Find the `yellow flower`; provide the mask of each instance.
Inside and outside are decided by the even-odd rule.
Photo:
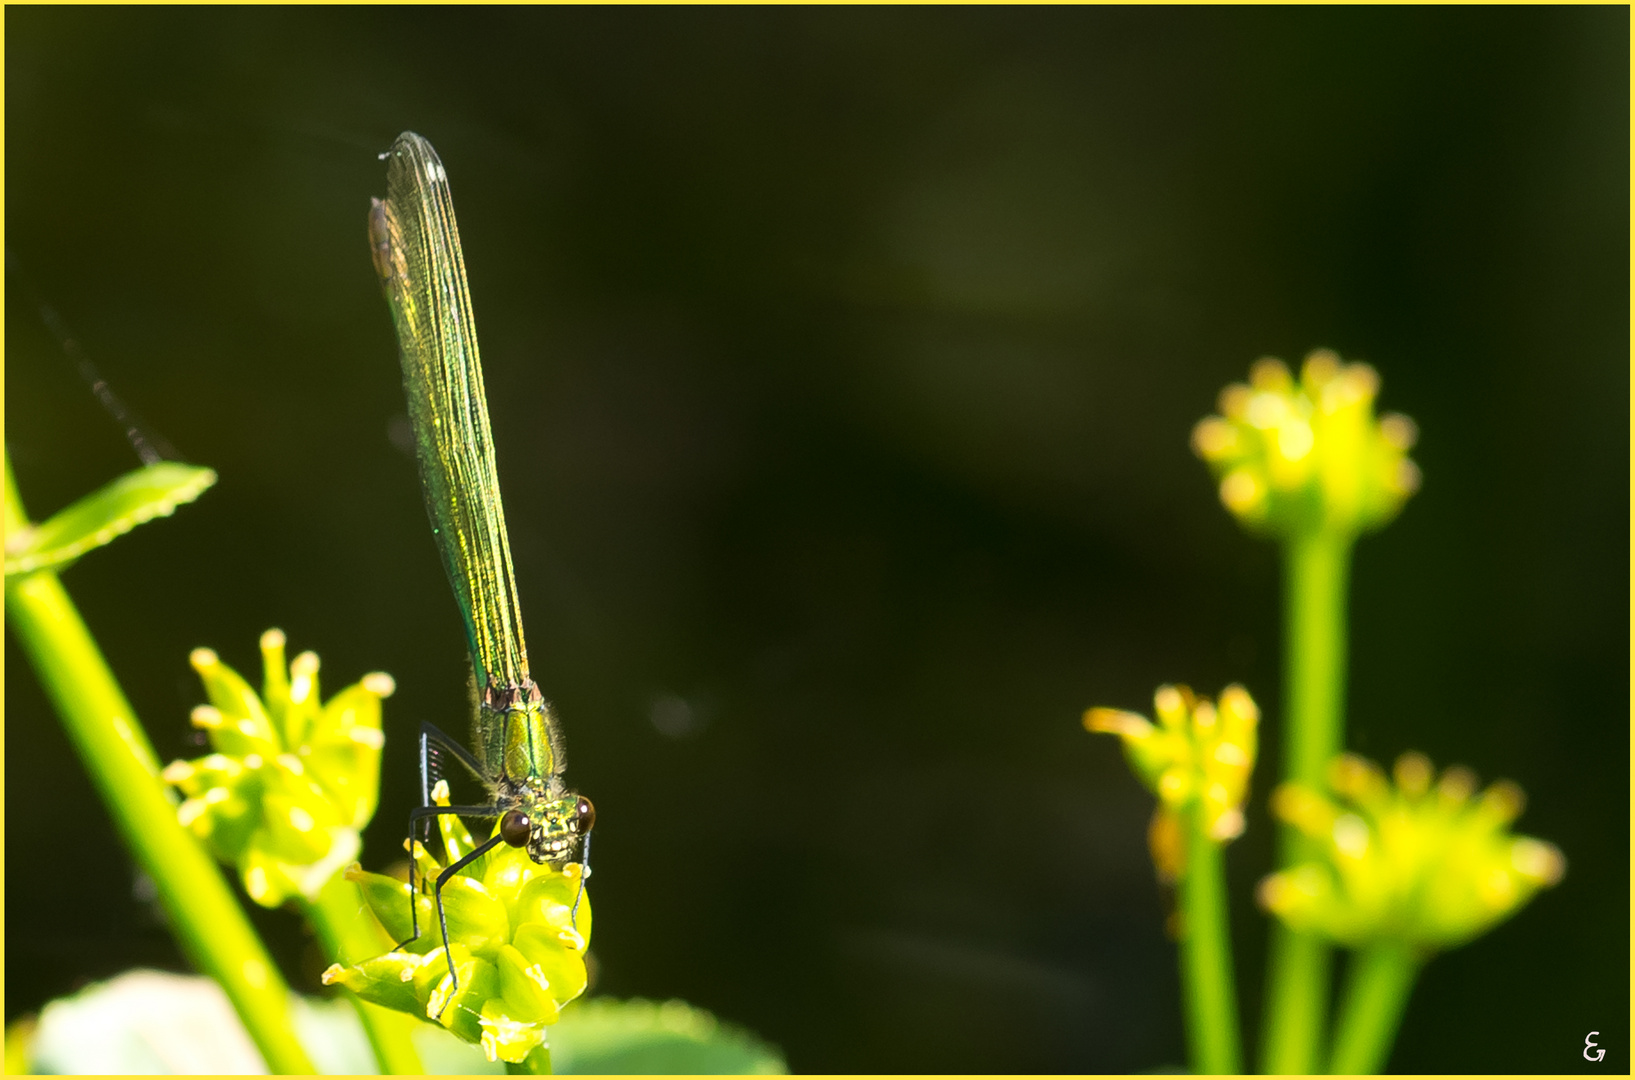
[[[261,637],[265,684],[261,697],[210,649],[198,648],[189,657],[212,703],[193,709],[192,723],[206,732],[214,752],[193,761],[174,760],[161,775],[187,797],[177,811],[181,823],[202,839],[217,858],[238,866],[246,891],[257,903],[273,908],[295,893],[312,900],[336,871],[358,856],[360,829],[370,821],[377,803],[382,732],[380,702],[394,691],[393,679],[384,673],[370,673],[320,706],[317,654],[308,651],[285,666],[283,632],[272,628]]]
[[[1362,363],[1344,364],[1332,350],[1318,350],[1308,354],[1298,383],[1281,360],[1266,357],[1251,366],[1249,384],[1231,384],[1220,393],[1219,414],[1202,419],[1192,433],[1192,448],[1218,475],[1221,501],[1247,528],[1277,536],[1322,529],[1351,535],[1381,527],[1393,518],[1420,483],[1419,471],[1407,454],[1417,435],[1412,420],[1394,412],[1375,419],[1373,407],[1380,380],[1372,368]]]
[[[585,959],[592,927],[589,896],[581,886],[581,865],[572,862],[558,869],[534,862],[523,848],[500,844],[455,874],[441,890],[449,930],[446,950],[429,887],[445,867],[417,841],[408,846],[416,864],[416,880],[427,883],[427,890],[412,897],[416,912],[411,920],[409,883],[353,866],[346,872],[393,940],[406,942],[393,951],[352,966],[333,965],[323,973],[324,984],[345,986],[366,1000],[440,1023],[463,1039],[480,1046],[490,1061],[520,1062],[546,1040],[546,1026],[557,1021],[561,1008],[582,994],[588,981]],[[476,848],[469,831],[455,814],[437,817],[449,863]],[[449,806],[447,783],[440,780],[432,794],[438,805]]]
[[[1295,929],[1315,931],[1351,947],[1381,940],[1403,941],[1427,954],[1461,944],[1485,932],[1523,906],[1538,889],[1556,884],[1565,872],[1565,859],[1554,845],[1507,831],[1525,803],[1521,788],[1501,779],[1476,796],[1476,776],[1460,766],[1448,768],[1434,785],[1431,761],[1416,752],[1398,758],[1393,785],[1375,764],[1352,754],[1339,755],[1330,766],[1328,782],[1337,799],[1290,781],[1273,793],[1273,813],[1320,843],[1322,858],[1266,877],[1258,890],[1261,905]]]
[[[1154,697],[1157,725],[1136,713],[1106,708],[1091,708],[1082,721],[1089,732],[1118,734],[1135,774],[1160,800],[1149,834],[1155,865],[1164,881],[1179,879],[1185,853],[1180,814],[1189,807],[1199,807],[1207,834],[1217,842],[1227,842],[1242,834],[1245,825],[1242,809],[1257,750],[1258,709],[1247,691],[1236,683],[1221,691],[1218,708],[1207,698],[1198,698],[1187,686],[1160,686]]]

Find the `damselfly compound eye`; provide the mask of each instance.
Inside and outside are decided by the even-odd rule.
[[[503,815],[500,822],[500,835],[504,842],[513,847],[520,847],[527,843],[531,832],[531,820],[527,814],[519,810],[510,810]]]
[[[581,797],[577,801],[576,814],[576,831],[581,835],[585,835],[593,828],[595,820],[595,812],[593,804],[587,798]]]

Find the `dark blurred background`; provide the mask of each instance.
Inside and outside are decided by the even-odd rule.
[[[481,335],[500,467],[536,676],[565,719],[572,783],[597,801],[597,992],[688,999],[777,1041],[799,1072],[1147,1070],[1184,1061],[1177,974],[1143,837],[1151,805],[1110,739],[1080,729],[1087,705],[1147,708],[1159,682],[1246,683],[1267,712],[1263,761],[1280,753],[1277,553],[1234,526],[1187,446],[1190,428],[1256,357],[1330,346],[1381,370],[1381,405],[1417,419],[1425,486],[1396,523],[1357,549],[1349,745],[1386,762],[1410,747],[1520,782],[1532,798],[1518,829],[1557,842],[1570,859],[1566,880],[1488,937],[1432,962],[1417,988],[1391,1068],[1427,1072],[1629,1070],[1628,10],[1624,9],[9,9],[5,12],[6,248],[121,394],[184,454],[222,477],[201,501],[86,558],[65,579],[164,758],[195,755],[185,718],[202,696],[185,658],[199,644],[258,679],[257,635],[271,625],[321,654],[330,691],[377,668],[394,674],[382,809],[364,849],[374,868],[395,858],[416,786],[412,732],[423,718],[462,731],[467,679],[462,635],[405,451],[396,346],[366,248],[368,197],[385,193],[381,151],[405,128],[432,139],[452,178]],[[14,641],[6,652],[6,1017],[128,965],[183,965]],[[5,436],[28,509],[41,518],[138,462],[7,276]],[[1230,851],[1245,1031],[1258,1029],[1265,929],[1250,894],[1270,863],[1266,767],[1256,779],[1250,833]],[[256,915],[295,985],[314,992],[320,960],[289,914]],[[1592,1028],[1609,1056],[1592,1067],[1579,1054]]]

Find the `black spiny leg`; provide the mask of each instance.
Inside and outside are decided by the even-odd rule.
[[[434,897],[440,924],[445,955],[453,985],[444,1005],[445,1010],[458,988],[458,979],[450,947],[444,907],[441,898],[441,890],[446,882],[458,871],[486,853],[504,840],[501,836],[496,835],[450,865],[438,875],[434,888]]]
[[[591,872],[588,857],[590,837],[590,832],[586,832],[581,841],[581,877],[572,910],[570,915],[570,919],[576,930],[576,922],[577,910],[585,889],[585,884]]]
[[[443,813],[457,813],[469,816],[497,816],[499,809],[492,807],[461,807],[441,808],[433,805],[431,794],[434,755],[432,751],[433,746],[449,752],[479,780],[484,780],[480,765],[472,754],[431,723],[422,721],[419,739],[420,768],[422,784],[422,805],[410,814],[410,835],[425,844],[430,837],[422,831],[416,838],[415,823]],[[411,847],[410,880],[411,925],[414,932],[409,942],[418,937],[417,911],[414,902],[416,891],[415,873],[416,868]],[[399,943],[399,948],[408,942]]]
[[[422,722],[419,739],[422,791],[422,805],[431,804],[431,763],[430,744],[434,743],[440,748],[449,752],[469,770],[475,778],[486,783],[486,778],[479,763],[471,753],[441,730],[428,722]]]
[[[478,818],[495,818],[503,812],[497,806],[447,806],[427,805],[410,810],[410,833],[413,837],[418,823],[428,821],[437,816],[450,814]],[[413,900],[416,894],[415,879],[416,862],[411,848],[410,855],[410,873],[411,937],[397,944],[394,948],[399,949],[420,937],[418,930],[417,908]],[[439,876],[439,884],[455,868],[464,866],[478,853],[486,851],[494,845],[492,839],[477,848],[475,853],[464,856]],[[425,836],[420,841],[425,844]]]

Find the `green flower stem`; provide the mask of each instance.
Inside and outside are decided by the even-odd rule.
[[[1399,942],[1380,942],[1363,949],[1352,957],[1336,1031],[1334,1051],[1330,1072],[1336,1074],[1376,1074],[1386,1063],[1415,980],[1419,966],[1410,948]]]
[[[353,964],[389,951],[395,944],[367,908],[361,893],[355,884],[337,872],[326,884],[315,902],[299,901],[303,914],[316,933],[330,961]],[[346,995],[352,1000],[382,1073],[394,1075],[421,1075],[425,1071],[412,1042],[412,1030],[420,1023],[411,1016],[365,1002],[347,990]]]
[[[1262,1039],[1262,1073],[1274,1075],[1300,1075],[1313,1073],[1317,1059],[1328,998],[1332,951],[1326,941],[1312,934],[1293,932],[1279,922],[1271,928],[1267,1000]]]
[[[1321,788],[1329,761],[1341,751],[1343,742],[1347,639],[1346,626],[1351,537],[1321,532],[1290,540],[1285,550],[1285,711],[1284,778]],[[1285,833],[1285,845],[1293,834]]]
[[[1194,807],[1185,814],[1188,824],[1186,868],[1178,884],[1181,907],[1181,964],[1192,1072],[1202,1074],[1235,1074],[1241,1071],[1238,1018],[1224,872],[1224,845],[1208,836],[1201,807]]]
[[[47,570],[13,577],[5,585],[7,621],[28,656],[125,841],[157,886],[159,897],[183,950],[195,965],[222,985],[272,1072],[313,1073],[313,1066],[295,1035],[291,1021],[291,993],[246,918],[216,864],[178,822],[172,797],[160,779],[157,756],[90,634],[55,573]],[[29,527],[6,456],[3,519],[7,534]]]
[[[1321,789],[1327,762],[1342,749],[1346,676],[1346,606],[1351,546],[1350,534],[1321,530],[1291,538],[1285,546],[1285,666],[1284,777]],[[1261,1070],[1274,1074],[1312,1073],[1319,1060],[1328,1000],[1331,950],[1327,942],[1309,934],[1294,933],[1279,923],[1272,932]],[[1309,841],[1290,826],[1283,827],[1280,839],[1281,866],[1286,869],[1312,856]]]
[[[506,1074],[539,1075],[553,1075],[553,1071],[548,1044],[542,1044],[531,1051],[521,1063],[506,1063]]]

